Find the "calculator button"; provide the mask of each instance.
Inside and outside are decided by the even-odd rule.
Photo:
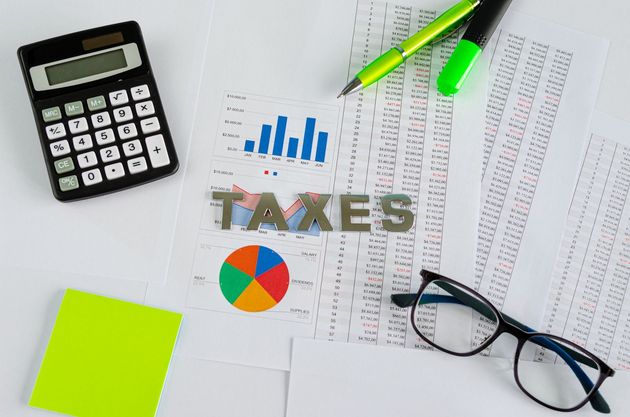
[[[67,157],[62,159],[54,161],[54,164],[55,170],[58,174],[62,174],[68,172],[73,171],[75,168],[73,161],[71,157]]]
[[[119,163],[112,164],[105,167],[105,172],[107,179],[111,180],[119,178],[124,176],[125,174],[124,169],[122,163],[118,162]]]
[[[110,102],[112,106],[116,106],[128,103],[129,101],[128,96],[126,90],[121,90],[109,93],[109,96]]]
[[[101,160],[105,163],[113,161],[120,159],[120,154],[119,150],[117,146],[112,146],[110,147],[101,149],[100,154]]]
[[[54,157],[65,155],[69,153],[70,152],[70,148],[69,144],[67,140],[64,140],[50,144],[50,146],[51,152]]]
[[[61,192],[65,192],[70,191],[79,188],[79,184],[78,179],[76,175],[72,175],[72,176],[63,177],[58,180]]]
[[[60,120],[62,117],[61,111],[59,107],[55,106],[50,108],[44,109],[42,111],[42,115],[44,122],[50,122]]]
[[[145,84],[146,85],[141,85],[133,88],[130,90],[132,94],[132,96],[135,102],[136,101],[146,99],[150,97],[149,87]]]
[[[114,131],[110,128],[105,130],[97,131],[95,134],[96,141],[98,145],[103,145],[111,143],[115,141]]]
[[[80,151],[88,149],[93,147],[92,137],[88,134],[84,134],[86,135],[77,136],[73,138],[73,144],[74,148],[76,151]]]
[[[135,137],[138,135],[137,129],[135,123],[129,123],[129,124],[118,126],[118,129],[117,127],[119,137],[123,140]]]
[[[135,174],[146,171],[148,169],[145,157],[139,157],[137,158],[131,159],[127,161],[127,163],[130,174]]]
[[[141,153],[142,151],[142,146],[139,140],[135,140],[127,142],[126,142],[122,144],[124,154],[128,157],[136,155]]]
[[[152,101],[145,101],[147,102],[137,103],[136,102],[135,107],[137,116],[141,118],[144,117],[152,115],[156,112],[155,111],[154,105]]]
[[[77,160],[80,167],[81,168],[87,168],[96,165],[98,162],[96,155],[94,151],[84,153],[77,156]]]
[[[110,116],[108,112],[100,112],[102,113],[93,114],[91,117],[92,124],[94,128],[98,128],[107,126],[111,124],[111,120]]]
[[[145,119],[140,121],[142,132],[145,134],[156,132],[160,130],[160,125],[158,120],[157,117],[150,117],[152,118]]]
[[[46,130],[48,139],[52,140],[60,138],[65,136],[66,132],[65,127],[63,123],[56,123],[58,124],[51,125],[46,127]]]
[[[87,100],[88,108],[92,112],[106,108],[106,102],[104,96],[99,96],[90,98]]]
[[[82,118],[75,119],[68,121],[68,123],[69,129],[72,134],[80,133],[84,132],[88,130],[88,126],[87,119],[84,117],[80,117]]]
[[[83,105],[81,101],[74,101],[76,102],[67,103],[64,105],[66,116],[70,117],[82,114],[84,113],[84,109]]]
[[[170,162],[169,156],[166,148],[163,136],[161,134],[159,135],[151,136],[146,138],[146,144],[150,159],[152,167],[156,168],[168,165]]]
[[[130,107],[128,106],[124,106],[126,107],[119,108],[115,110],[114,111],[114,117],[116,122],[124,122],[132,119],[133,115]]]
[[[83,182],[86,186],[90,186],[95,184],[100,183],[103,181],[102,175],[100,169],[96,168],[89,171],[82,172],[82,176]]]

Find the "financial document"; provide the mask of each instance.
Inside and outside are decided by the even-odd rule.
[[[541,322],[544,309],[544,301],[571,196],[582,147],[587,135],[588,124],[594,106],[607,52],[607,41],[514,12],[508,12],[485,51],[490,61],[490,78],[486,124],[477,257],[474,286],[500,309],[533,326]]]
[[[405,313],[390,304],[391,293],[417,291],[422,267],[457,277],[474,275],[479,186],[481,180],[487,62],[479,64],[456,99],[439,96],[435,88],[436,78],[456,44],[456,37],[425,49],[377,85],[343,100],[335,99],[339,91],[362,67],[424,26],[450,5],[448,1],[425,1],[421,7],[373,1],[324,1],[266,2],[220,1],[216,3],[209,43],[171,262],[166,286],[150,286],[146,302],[186,311],[178,352],[184,355],[288,370],[292,337],[298,336],[350,342],[415,347],[420,345]],[[394,233],[383,230],[380,198],[387,194],[407,194],[416,220],[409,232]],[[307,233],[296,229],[306,214],[297,193],[333,194],[325,211],[335,230],[323,233],[316,224]],[[263,192],[274,192],[290,230],[280,231],[266,225],[253,232],[246,229]],[[369,215],[352,219],[369,225],[371,232],[341,232],[339,196],[343,194],[368,195]],[[232,205],[232,230],[221,230],[223,202],[211,198],[215,191],[241,192],[245,198]],[[249,257],[231,253],[244,247]],[[271,273],[259,265],[277,265]]]
[[[630,124],[596,113],[594,117],[589,138],[581,162],[578,179],[573,193],[560,248],[553,271],[551,284],[542,330],[558,334],[592,351],[614,368],[630,370],[630,286],[630,203],[628,199],[630,191]],[[544,353],[539,352],[539,359],[544,360]]]

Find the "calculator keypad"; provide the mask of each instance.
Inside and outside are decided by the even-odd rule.
[[[160,125],[158,120],[157,117],[152,117],[150,118],[141,120],[140,122],[143,134],[147,134],[159,131],[160,129]]]
[[[62,116],[60,108],[57,106],[49,108],[47,108],[42,110],[42,115],[44,122],[51,122],[59,120],[61,120]]]
[[[123,140],[133,138],[137,136],[138,132],[135,123],[130,123],[128,124],[122,125],[117,127],[119,137]]]
[[[66,132],[65,127],[63,123],[56,123],[58,124],[49,125],[46,129],[46,131],[48,139],[53,140],[66,136]]]
[[[149,116],[155,114],[155,109],[152,101],[144,101],[146,102],[137,103],[135,104],[136,114],[140,117],[144,117]]]
[[[124,154],[128,157],[136,155],[142,153],[142,146],[140,140],[134,140],[132,141],[126,142],[122,144]]]
[[[133,117],[132,110],[131,112],[131,107],[127,106],[116,109],[114,112],[114,118],[117,123],[119,123],[131,120]]]
[[[146,171],[148,168],[145,157],[139,157],[137,158],[131,159],[127,161],[129,171],[132,175],[135,174]]]
[[[54,170],[58,175],[59,188],[62,194],[83,187],[101,189],[106,182],[119,180],[129,175],[133,178],[150,170],[171,165],[171,157],[167,148],[161,120],[156,111],[156,103],[151,98],[151,90],[147,84],[141,84],[123,89],[118,88],[103,95],[88,95],[82,100],[74,100],[41,110],[41,115],[53,160]],[[146,176],[143,176],[141,182],[146,181]]]
[[[71,175],[69,176],[63,177],[58,180],[60,187],[61,191],[64,192],[74,190],[79,188],[79,183],[78,179],[76,175]]]
[[[102,161],[106,163],[120,159],[120,153],[117,146],[112,146],[110,147],[104,148],[100,150],[100,156]]]
[[[84,112],[83,103],[80,101],[74,101],[76,102],[67,103],[64,105],[66,116],[70,117],[83,114]]]
[[[69,129],[71,134],[76,134],[84,132],[88,130],[88,123],[86,117],[81,117],[83,118],[74,119],[69,121],[68,123]]]
[[[78,136],[77,136],[73,138],[73,144],[75,151],[81,151],[92,148],[93,146],[92,138],[90,134],[86,134]]]
[[[112,180],[120,178],[124,176],[125,172],[122,163],[118,162],[119,163],[112,164],[105,167],[105,170],[106,176],[108,180]]]
[[[101,95],[101,96],[92,97],[87,99],[88,109],[93,112],[96,111],[101,110],[106,108],[107,106],[105,99],[105,97]]]
[[[100,145],[104,145],[112,143],[115,141],[115,137],[112,129],[110,128],[108,129],[107,129],[95,132],[95,136],[97,144]]]
[[[98,164],[98,160],[97,159],[96,154],[94,151],[90,151],[79,155],[77,157],[78,163],[81,168],[86,168],[94,166]]]
[[[108,112],[100,112],[102,113],[93,114],[91,117],[92,124],[94,128],[98,128],[108,126],[111,124],[111,120],[110,116]]]
[[[146,138],[146,143],[152,167],[157,168],[168,165],[170,162],[169,156],[166,148],[163,136],[161,134],[159,135],[151,136]]]
[[[118,90],[120,91],[116,91],[109,93],[109,97],[111,105],[115,107],[124,104],[128,103],[129,101],[128,95],[126,90]]]
[[[87,186],[89,186],[100,183],[103,181],[102,175],[100,169],[96,168],[88,171],[84,171],[82,174],[83,183]]]
[[[132,88],[131,90],[132,96],[135,102],[136,101],[143,100],[149,98],[150,96],[150,92],[148,86],[145,84]]]
[[[51,152],[54,157],[56,157],[68,154],[71,152],[69,144],[67,140],[64,140],[50,144],[50,146]]]

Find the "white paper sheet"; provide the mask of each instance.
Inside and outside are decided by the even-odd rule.
[[[581,162],[576,186],[573,192],[570,208],[566,219],[562,241],[553,272],[542,329],[548,332],[561,335],[591,350],[615,368],[630,370],[630,251],[630,205],[627,198],[630,193],[630,124],[595,112]]]
[[[542,318],[545,297],[571,196],[581,150],[587,134],[588,124],[595,102],[607,51],[607,42],[602,39],[578,32],[515,12],[508,12],[485,51],[490,58],[490,82],[486,120],[486,139],[475,287],[504,311],[532,326],[539,324]]]
[[[6,78],[0,96],[0,135],[4,148],[0,155],[0,184],[3,194],[0,223],[0,265],[27,267],[154,282],[162,282],[165,276],[175,223],[182,173],[145,186],[80,202],[60,203],[52,195],[27,93],[16,55],[18,46],[72,32],[134,19],[140,24],[175,145],[183,165],[189,140],[203,58],[199,52],[205,48],[213,0],[193,0],[184,2],[125,1],[95,2],[67,1],[48,8],[33,1],[3,2],[0,20],[4,33],[0,40],[0,50],[4,58],[0,62],[0,71]]]
[[[231,417],[255,416],[260,417],[285,417],[289,373],[285,371],[250,367],[225,363],[179,357],[173,357],[158,413],[158,417],[206,417],[210,416]]]
[[[180,354],[288,370],[292,335],[413,347],[419,344],[405,317],[388,299],[393,292],[416,291],[422,267],[452,275],[472,277],[480,177],[485,84],[482,62],[455,99],[438,96],[434,82],[457,40],[452,38],[431,49],[423,50],[378,85],[342,101],[335,98],[341,88],[362,66],[422,27],[450,4],[446,1],[420,2],[421,8],[380,2],[327,0],[323,1],[266,2],[224,1],[216,5],[209,47],[167,286],[149,288],[147,303],[185,309],[188,319],[182,329]],[[336,231],[304,234],[263,229],[250,233],[235,225],[230,232],[220,231],[221,203],[209,199],[214,190],[243,190],[248,193],[275,192],[285,210],[295,202],[298,192],[333,193],[327,212]],[[260,243],[277,251],[287,263],[291,278],[287,295],[274,308],[262,313],[246,313],[234,307],[220,289],[219,274],[224,259],[236,248]],[[405,233],[385,233],[381,227],[380,196],[390,193],[409,194],[416,217],[416,227]],[[368,194],[372,213],[362,221],[372,223],[372,233],[340,232],[339,194]],[[325,157],[319,134],[314,137],[311,161],[304,160],[306,144],[305,126],[307,117],[316,119],[316,131],[328,133]],[[243,226],[252,207],[237,207],[231,220]],[[281,115],[288,118],[284,146],[279,146],[276,136]],[[300,141],[297,158],[259,154],[261,148],[284,155],[291,154],[295,141]],[[263,124],[274,127],[267,146]]]
[[[295,339],[293,345],[287,409],[287,417],[337,417],[354,416],[371,417],[394,416],[424,416],[447,417],[458,416],[481,417],[493,416],[532,417],[554,417],[559,413],[539,405],[527,397],[516,385],[513,375],[512,361],[507,359],[481,357],[459,358],[441,352],[419,351],[353,344],[344,344],[302,339]],[[615,376],[605,381],[601,390],[612,411],[611,416],[625,416],[630,408],[630,399],[626,393],[630,382],[630,373],[618,372]],[[571,415],[580,416],[602,416],[588,404]]]

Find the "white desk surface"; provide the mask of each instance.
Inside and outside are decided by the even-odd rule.
[[[160,281],[164,275],[174,220],[181,174],[134,191],[72,205],[57,204],[50,193],[29,104],[15,52],[21,45],[73,31],[125,20],[137,20],[142,26],[179,155],[183,161],[191,127],[195,99],[212,0],[160,1],[138,0],[132,1],[112,0],[106,1],[66,0],[53,3],[34,0],[0,1],[0,75],[0,144],[0,183],[3,187],[0,219],[0,416],[42,416],[51,414],[25,406],[42,354],[62,289],[71,286],[142,302],[145,289],[144,281]],[[158,416],[189,417],[219,415],[223,417],[252,415],[276,417],[284,416],[288,375],[283,372],[180,358],[175,358]],[[630,113],[625,102],[630,96],[630,26],[625,22],[630,13],[630,3],[622,0],[515,0],[512,7],[525,13],[606,38],[612,42],[596,108],[606,113],[630,121]],[[125,218],[118,216],[121,206],[139,209]],[[119,277],[138,281],[103,280],[97,276]],[[96,251],[89,250],[96,235],[100,238]]]

